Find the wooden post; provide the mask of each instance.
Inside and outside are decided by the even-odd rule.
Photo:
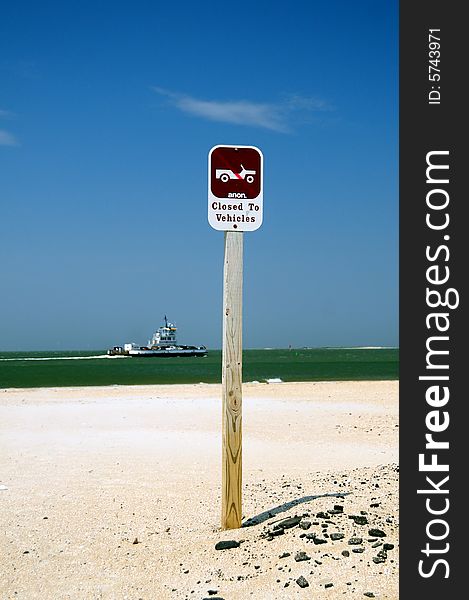
[[[221,524],[223,529],[232,529],[241,527],[242,511],[241,493],[242,489],[242,293],[243,271],[243,232],[225,231],[223,288],[223,338],[222,361],[222,509]]]

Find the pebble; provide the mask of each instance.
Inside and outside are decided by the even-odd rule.
[[[394,545],[390,543],[386,543],[383,545],[383,549],[387,551],[387,550],[391,550],[394,549]]]
[[[284,534],[284,528],[277,528],[279,529],[273,528],[275,529],[270,531],[269,530],[268,535],[273,536],[279,536]]]
[[[234,548],[238,548],[241,544],[237,541],[233,540],[224,540],[226,541],[221,541],[216,544],[215,547],[216,550],[221,550]]]
[[[373,562],[377,564],[386,562],[385,561],[385,559],[386,558],[377,556],[378,557],[373,557]]]
[[[305,561],[309,560],[312,558],[305,553],[307,552],[301,551],[299,553],[298,551],[294,558],[296,562]]]
[[[309,586],[309,584],[307,580],[302,576],[300,576],[296,581],[299,587],[304,588]]]
[[[310,528],[311,526],[311,522],[309,521],[302,521],[299,523],[299,527],[304,530],[306,530]]]
[[[292,555],[290,554],[292,553],[286,552],[282,553],[284,554],[279,555],[279,559],[286,558]]]
[[[372,537],[385,537],[386,535],[386,533],[380,529],[374,528],[370,529],[369,528],[368,534]]]
[[[348,544],[351,545],[358,545],[362,544],[363,540],[362,538],[357,537],[353,537],[349,539]]]
[[[300,523],[302,518],[303,517],[299,517],[295,516],[296,517],[291,517],[281,521],[274,526],[274,529],[286,529],[294,527]]]
[[[330,538],[332,540],[339,540],[344,538],[345,537],[343,533],[338,533],[338,532],[336,533],[331,533]]]
[[[357,547],[359,548],[354,548],[353,547],[352,552],[357,553],[362,553],[364,552],[364,548],[362,547]]]
[[[366,516],[360,515],[350,515],[349,518],[354,520],[355,524],[360,525],[364,525],[368,524],[368,521]]]
[[[375,598],[375,596],[373,592],[365,592],[364,595],[365,596],[372,598]]]
[[[328,542],[324,539],[316,537],[314,537],[313,540],[314,544],[318,545],[321,544],[327,543]]]
[[[350,556],[350,552],[347,550],[343,550],[341,554],[345,557],[349,557]]]
[[[333,583],[326,583],[325,586],[325,588],[328,588],[333,587]]]

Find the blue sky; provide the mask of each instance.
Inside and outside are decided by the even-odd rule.
[[[244,234],[244,347],[398,345],[398,6],[396,1],[318,1],[217,3],[213,2],[23,2],[4,5],[0,25],[0,349],[97,349],[128,341],[145,342],[166,314],[179,325],[180,341],[221,347],[223,234],[207,224],[207,154],[214,144],[257,145],[264,153],[264,223],[258,231]]]

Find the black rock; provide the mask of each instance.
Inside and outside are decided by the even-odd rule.
[[[378,557],[373,557],[373,562],[377,564],[382,563],[384,563],[386,559],[382,557],[376,556]]]
[[[269,531],[268,535],[269,534],[271,536],[279,536],[284,534],[284,528],[277,528],[279,529],[274,528],[274,530]]]
[[[350,515],[349,518],[353,519],[356,525],[364,525],[368,524],[368,521],[366,516],[360,515]]]
[[[343,506],[341,505],[334,505],[334,510],[338,512],[343,512]]]
[[[299,517],[295,516],[296,517],[291,517],[284,520],[278,523],[274,526],[274,529],[286,529],[294,527],[300,523],[302,518],[303,517]]]
[[[286,558],[290,556],[292,554],[288,552],[285,552],[279,556],[279,559]]]
[[[385,532],[381,530],[376,528],[371,528],[373,529],[369,529],[368,534],[372,537],[384,537],[386,536]]]
[[[311,522],[309,521],[302,521],[299,523],[299,527],[304,530],[308,530],[311,526]]]
[[[362,538],[357,537],[353,537],[349,539],[348,544],[351,545],[358,545],[362,544],[363,541]]]
[[[364,548],[362,547],[357,547],[359,548],[354,548],[353,547],[352,552],[357,553],[362,553],[364,552]]]
[[[375,596],[373,592],[366,592],[362,595],[372,598],[375,598]]]
[[[390,550],[394,549],[394,545],[390,543],[386,543],[383,545],[383,549],[387,551]]]
[[[374,548],[378,547],[382,545],[382,542],[377,541],[377,543],[376,541],[373,545],[372,543],[372,548]]]
[[[297,584],[302,588],[308,587],[309,585],[308,581],[302,576],[300,576],[296,581]]]
[[[298,551],[294,558],[296,562],[305,561],[309,560],[312,558],[305,553],[307,552],[301,551],[299,553]]]
[[[212,596],[218,593],[218,590],[210,590],[212,589],[208,590],[209,597],[210,596]]]
[[[318,512],[316,515],[316,517],[320,518],[327,519],[329,518],[329,514],[326,512]]]
[[[309,534],[305,534],[305,538],[310,540],[315,538],[316,537],[316,533],[307,533]]]
[[[314,544],[318,545],[321,544],[327,543],[328,542],[324,539],[316,537],[314,537],[313,540]]]
[[[349,557],[350,556],[350,552],[347,550],[343,550],[341,554],[345,557]]]
[[[344,538],[345,537],[343,533],[338,533],[338,532],[336,533],[331,533],[330,535],[330,539],[336,541],[334,540],[339,540]]]
[[[216,544],[215,547],[216,550],[221,550],[234,548],[238,548],[241,544],[237,541],[233,540],[224,540],[226,541],[221,541]]]
[[[378,503],[374,503],[370,504],[370,507],[373,508],[378,508],[380,505],[379,501]]]
[[[328,588],[333,587],[333,583],[326,583],[324,587],[327,589]]]

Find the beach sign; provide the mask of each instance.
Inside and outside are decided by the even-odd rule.
[[[224,231],[254,231],[261,226],[263,218],[263,156],[261,151],[253,146],[239,146],[219,145],[212,148],[209,153],[208,170],[208,222],[214,229]]]
[[[222,362],[222,492],[221,525],[223,529],[240,528],[242,523],[242,299],[243,277],[243,232],[257,230],[262,223],[263,213],[263,154],[258,148],[251,146],[215,146],[210,150],[208,165],[208,221],[214,229],[224,231],[223,305]]]

